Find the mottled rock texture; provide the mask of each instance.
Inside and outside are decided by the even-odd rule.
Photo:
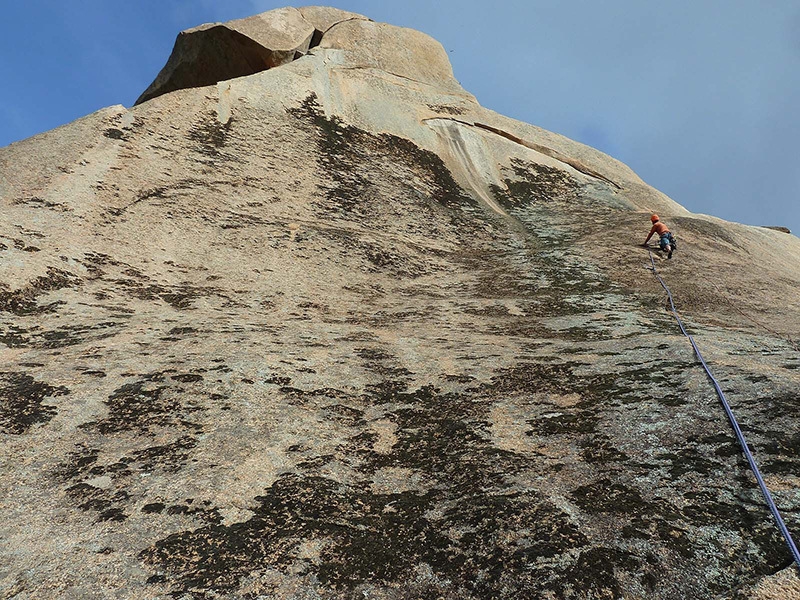
[[[135,108],[113,107],[0,150],[0,595],[5,598],[571,599],[797,598],[798,580],[707,378],[674,323],[641,245],[656,210],[679,237],[679,251],[656,264],[736,411],[790,528],[800,533],[800,358],[796,341],[800,332],[800,240],[791,235],[691,213],[641,181],[628,167],[586,146],[484,109],[457,84],[439,43],[422,34],[320,8],[284,10],[187,33],[157,81]],[[288,62],[248,71],[239,68],[267,50],[291,53]],[[200,80],[181,80],[181,65],[213,64]],[[274,44],[276,23],[285,23],[286,44]]]

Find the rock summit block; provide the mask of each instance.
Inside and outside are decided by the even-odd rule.
[[[445,50],[439,42],[427,35],[416,30],[363,20],[350,20],[335,25],[325,35],[320,43],[320,47],[345,50],[348,54],[351,66],[380,69],[394,75],[421,82],[441,86],[451,82],[456,84],[451,66]]]
[[[206,24],[183,31],[178,35],[172,52],[166,64],[153,82],[137,100],[135,104],[140,104],[155,97],[180,89],[206,86],[221,81],[252,74],[285,64],[304,54],[312,47],[318,44],[327,30],[340,22],[350,20],[368,20],[363,16],[328,7],[307,7],[300,9],[285,7],[246,18],[222,23]]]

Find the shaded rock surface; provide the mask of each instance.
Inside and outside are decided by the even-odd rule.
[[[681,246],[672,261],[656,260],[694,337],[726,390],[791,530],[800,531],[800,407],[798,403],[800,244],[795,236],[691,213],[642,181],[626,166],[586,146],[484,109],[454,81],[442,47],[425,35],[312,6],[187,32],[185,51],[161,72],[160,91],[130,110],[117,106],[0,150],[0,474],[0,590],[5,598],[549,598],[791,598],[797,577],[708,381],[673,322],[641,244],[656,210],[677,234]],[[240,73],[232,48],[292,52],[292,60],[260,72]],[[216,60],[214,81],[179,83],[175,72]],[[279,45],[257,35],[284,19],[289,42]],[[300,58],[304,43],[325,28],[319,42]]]

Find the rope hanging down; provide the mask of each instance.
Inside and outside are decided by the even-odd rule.
[[[696,355],[713,384],[751,469],[754,474],[764,498],[783,536],[796,564],[800,569],[800,554],[784,521],[761,475],[754,458],[751,453],[744,436],[729,404],[718,382],[712,374],[701,354],[692,336],[687,332],[674,304],[671,292],[657,271],[653,257],[652,252],[648,250],[652,266],[653,273],[668,295],[671,310],[682,332],[689,340]]]

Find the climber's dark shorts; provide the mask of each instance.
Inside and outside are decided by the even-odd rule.
[[[661,250],[666,251],[666,245],[670,245],[674,251],[675,247],[674,238],[670,232],[666,232],[663,236],[660,237],[660,246]]]

